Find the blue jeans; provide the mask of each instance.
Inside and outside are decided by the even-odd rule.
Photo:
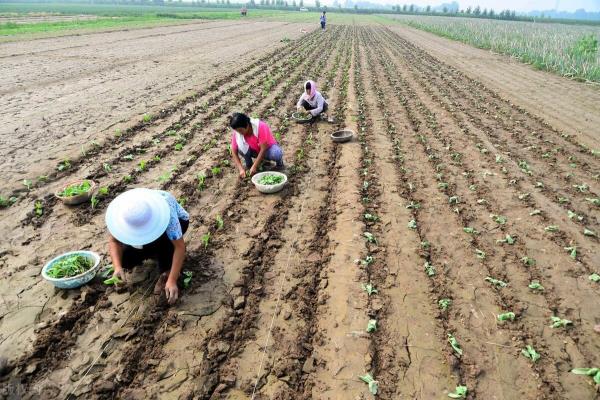
[[[271,161],[275,161],[277,166],[281,168],[284,166],[283,161],[283,152],[281,148],[278,144],[273,144],[266,151],[264,159]],[[257,157],[258,153],[250,149],[245,153],[237,152],[243,157],[246,167],[249,168],[254,164],[252,159]]]

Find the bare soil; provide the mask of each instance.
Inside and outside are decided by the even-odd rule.
[[[120,137],[107,133],[102,142],[88,150],[92,157],[73,157],[70,167],[57,172],[55,163],[35,167],[49,179],[35,183],[30,191],[17,191],[18,203],[0,211],[0,355],[0,395],[28,398],[143,399],[365,399],[373,397],[359,376],[369,373],[378,381],[378,399],[442,399],[458,385],[467,385],[469,399],[597,399],[599,393],[590,378],[570,373],[571,368],[600,366],[600,337],[593,327],[600,323],[599,285],[588,278],[600,265],[599,238],[584,234],[584,228],[600,234],[600,208],[586,199],[600,197],[600,165],[583,138],[519,102],[520,91],[514,95],[425,51],[411,35],[385,26],[333,26],[325,33],[316,30],[287,43],[272,42],[242,64],[204,78],[207,84],[181,89],[180,101],[156,101],[158,111],[145,123],[131,110]],[[83,289],[56,291],[38,275],[45,261],[66,250],[93,249],[108,263],[103,212],[111,199],[126,189],[139,186],[169,190],[184,203],[191,217],[184,268],[194,274],[190,285],[173,308],[151,292],[158,274],[151,263],[135,269],[124,288],[105,288],[98,277]],[[258,114],[280,135],[290,184],[279,194],[264,196],[229,167],[227,115],[234,109]],[[330,104],[335,123],[295,124],[289,117],[306,78],[316,79]],[[97,204],[68,208],[54,200],[52,190],[77,177],[93,178],[108,189]],[[328,134],[346,127],[357,133],[350,143],[334,145]],[[571,87],[573,100],[586,104],[587,85],[565,80],[560,85]],[[527,344],[542,356],[536,363],[521,354]],[[553,315],[573,322],[565,328],[551,328]],[[222,47],[232,28],[210,23],[197,26],[224,30]],[[569,121],[574,110],[555,111],[553,119]],[[61,139],[49,136],[39,146],[48,150]],[[100,113],[108,125],[115,120],[105,106]],[[449,346],[449,334],[460,344],[462,355]],[[498,321],[498,314],[514,312],[514,321]],[[34,201],[42,201],[43,215],[34,213]],[[528,288],[535,279],[543,285],[544,291]],[[376,321],[376,331],[366,332],[369,320]],[[278,27],[280,34],[298,28],[286,25]],[[170,71],[170,79],[185,65],[179,64]]]

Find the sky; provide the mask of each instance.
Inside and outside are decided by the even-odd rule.
[[[459,4],[461,8],[478,5],[482,8],[491,8],[498,10],[509,9],[519,11],[543,10],[556,9],[563,11],[574,11],[583,7],[587,11],[600,11],[600,0],[501,0],[456,0]],[[436,6],[446,2],[450,2],[453,0],[370,0],[373,2],[388,4],[413,4],[423,6],[431,5]]]

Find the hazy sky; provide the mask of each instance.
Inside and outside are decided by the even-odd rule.
[[[509,9],[520,11],[541,10],[558,8],[559,10],[572,11],[576,9],[583,8],[587,11],[600,11],[600,0],[505,0],[501,1],[497,0],[456,0],[462,8],[479,5],[483,8],[492,8],[496,10]],[[412,4],[424,6],[430,5],[435,6],[445,2],[450,2],[453,0],[370,0],[374,2],[389,4]]]

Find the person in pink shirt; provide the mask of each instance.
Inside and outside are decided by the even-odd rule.
[[[233,161],[239,172],[240,178],[254,175],[258,170],[264,160],[274,161],[276,164],[276,169],[280,170],[284,168],[283,157],[283,151],[273,136],[270,128],[265,122],[258,119],[250,118],[246,115],[242,113],[234,113],[230,118],[230,126],[233,130],[231,142],[232,156]],[[243,166],[240,156],[244,159],[244,164]]]

